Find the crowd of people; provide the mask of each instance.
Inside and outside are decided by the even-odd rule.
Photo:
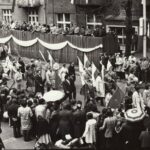
[[[106,31],[104,26],[97,26],[96,29],[94,29],[88,26],[87,27],[83,26],[79,26],[76,24],[71,23],[71,24],[64,29],[62,25],[58,24],[59,25],[51,24],[52,25],[45,24],[41,24],[37,22],[33,23],[29,22],[25,22],[13,21],[11,23],[7,23],[5,20],[1,25],[1,29],[5,31],[6,30],[17,30],[24,31],[35,32],[46,33],[53,34],[58,35],[56,34],[71,35],[76,35],[87,36],[102,37],[106,35]]]
[[[96,86],[93,87],[91,78],[92,66],[90,65],[86,68],[84,68],[83,79],[86,83],[82,89],[80,94],[84,95],[83,101],[77,98],[76,87],[77,74],[73,61],[68,67],[64,63],[62,67],[57,61],[53,65],[49,60],[45,65],[40,59],[34,60],[32,59],[27,65],[20,56],[18,59],[6,53],[6,58],[2,62],[0,66],[0,79],[1,83],[0,90],[0,98],[1,120],[8,112],[9,121],[9,125],[13,127],[13,133],[15,138],[24,137],[24,141],[29,141],[36,138],[35,149],[61,148],[64,149],[79,148],[86,147],[90,149],[109,150],[118,150],[122,149],[127,150],[141,150],[139,149],[149,150],[150,148],[150,86],[149,82],[150,62],[148,58],[137,59],[134,55],[132,51],[131,56],[127,57],[123,54],[118,53],[112,56],[105,54],[100,54],[100,63],[98,67],[99,71],[101,71],[103,65],[105,69],[104,81],[100,73],[99,72],[96,81]],[[120,105],[117,109],[113,109],[108,105],[116,90],[116,82],[122,82],[126,83],[126,90],[123,102]],[[131,122],[125,118],[125,112],[133,108],[139,108],[145,112],[145,118],[136,122]],[[59,90],[62,89],[65,95],[60,101],[54,102],[46,102],[43,98],[43,93],[53,90]],[[8,86],[9,79],[14,81],[11,86]],[[101,87],[103,82],[105,85],[105,91]],[[98,107],[98,103],[102,109],[101,111]]]

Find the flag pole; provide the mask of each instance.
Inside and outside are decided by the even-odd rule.
[[[147,55],[147,23],[146,10],[146,0],[142,0],[143,6],[143,14],[144,24],[144,28],[143,41],[143,57],[146,57]]]

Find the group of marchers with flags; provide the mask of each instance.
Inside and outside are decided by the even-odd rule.
[[[105,72],[110,70],[109,69],[113,66],[112,65],[110,61],[107,62],[107,66],[106,69],[101,60],[99,63],[100,67],[101,66],[99,70],[97,66],[96,66],[94,62],[90,62],[90,61],[86,54],[84,54],[84,58],[83,62],[85,63],[82,63],[81,59],[78,57],[79,72],[82,85],[81,92],[82,93],[84,93],[85,98],[87,100],[89,91],[87,91],[93,88],[94,94],[93,93],[94,98],[99,99],[103,101],[102,103],[106,103],[105,102],[105,96],[107,96],[105,90],[105,83],[106,85],[105,76]],[[118,85],[114,83],[115,85],[115,91],[112,96],[109,100],[108,104],[107,105],[105,104],[105,106],[110,107],[115,109],[120,107],[120,106],[123,101],[123,97],[124,99],[125,94],[118,86]],[[82,92],[83,91],[85,92]]]

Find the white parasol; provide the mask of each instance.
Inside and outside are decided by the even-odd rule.
[[[53,90],[44,94],[43,99],[47,102],[55,102],[61,100],[63,97],[64,99],[65,93],[64,92],[56,90]]]
[[[134,109],[130,109],[125,112],[125,116],[126,120],[133,122],[136,122],[142,120],[145,116],[145,112],[143,111],[139,108],[132,108]]]

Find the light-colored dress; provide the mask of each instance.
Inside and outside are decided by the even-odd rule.
[[[21,119],[21,126],[22,130],[30,130],[32,126],[31,122],[31,118],[33,115],[32,111],[30,107],[23,107],[21,106],[18,110],[18,117],[22,118]]]
[[[85,137],[85,140],[87,144],[92,144],[96,142],[96,120],[95,119],[91,119],[87,121],[86,124],[85,130],[83,134],[83,137]]]

